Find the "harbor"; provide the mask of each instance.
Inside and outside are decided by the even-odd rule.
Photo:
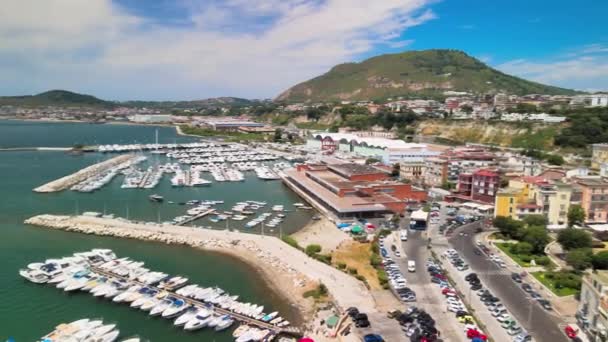
[[[288,210],[291,203],[302,201],[279,182],[266,182],[258,178],[252,170],[243,172],[246,180],[242,182],[214,182],[207,172],[203,177],[213,182],[210,186],[174,187],[170,184],[171,174],[166,174],[155,188],[122,189],[123,174],[119,174],[106,185],[91,193],[68,190],[45,195],[31,193],[34,188],[109,158],[125,154],[105,153],[68,154],[63,151],[78,143],[88,146],[117,143],[124,144],[154,142],[155,129],[159,130],[159,141],[164,144],[193,142],[194,138],[175,136],[175,128],[169,127],[95,125],[76,123],[49,123],[8,121],[0,123],[0,142],[5,147],[34,146],[60,147],[59,151],[4,151],[0,172],[5,180],[4,194],[12,199],[0,203],[2,218],[0,225],[4,234],[0,244],[4,262],[9,271],[0,280],[1,288],[11,289],[0,310],[6,328],[1,333],[3,340],[12,337],[17,341],[30,341],[39,339],[60,322],[70,322],[86,317],[103,317],[105,322],[115,322],[120,326],[121,338],[136,335],[156,341],[180,340],[185,342],[204,341],[229,342],[235,339],[227,332],[201,331],[195,334],[175,330],[170,322],[136,314],[130,308],[90,296],[66,296],[58,293],[56,289],[29,284],[17,275],[17,269],[32,261],[72,253],[76,245],[81,250],[103,247],[110,248],[118,254],[127,255],[168,273],[190,275],[193,282],[207,286],[216,285],[232,293],[239,294],[244,300],[275,308],[294,323],[300,322],[300,304],[292,304],[302,297],[295,292],[287,297],[275,288],[273,279],[244,260],[228,253],[173,244],[147,242],[43,229],[23,224],[26,218],[45,212],[60,215],[73,215],[87,211],[94,211],[128,218],[133,221],[163,222],[184,214],[192,207],[182,203],[194,200],[220,200],[226,202],[215,206],[219,213],[230,211],[237,202],[252,200],[268,202],[268,211],[275,205],[284,205]],[[213,215],[209,215],[194,224],[217,229],[235,229],[256,233],[261,231],[261,225],[251,228],[243,226],[250,219],[212,222]],[[309,222],[312,213],[303,210],[288,212],[281,228],[284,234],[290,234]],[[162,165],[170,161],[163,155],[149,152],[137,153],[148,158],[136,166],[144,170],[150,165]],[[165,198],[162,204],[148,200],[152,194],[159,194]]]
[[[195,284],[189,284],[188,279],[180,276],[170,276],[166,273],[154,271],[144,267],[144,263],[124,258],[118,258],[113,251],[106,249],[94,249],[87,252],[79,252],[67,257],[31,263],[20,271],[20,275],[33,283],[50,285],[67,292],[88,292],[97,298],[104,298],[118,304],[126,304],[133,308],[146,312],[151,316],[157,316],[167,319],[175,319],[174,325],[189,331],[195,331],[206,327],[219,331],[231,328],[236,320],[243,325],[235,330],[233,335],[238,342],[269,341],[282,334],[297,336],[301,334],[298,329],[289,327],[290,323],[279,316],[277,312],[263,313],[264,306],[237,301],[238,295],[234,296],[217,287],[203,288]],[[115,332],[106,339],[101,339],[105,342],[112,342],[119,334]]]

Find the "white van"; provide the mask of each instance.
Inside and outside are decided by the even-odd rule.
[[[400,231],[400,240],[403,241],[407,241],[408,239],[408,233],[406,229],[404,229]]]
[[[408,272],[415,272],[416,270],[416,264],[414,260],[408,260]]]

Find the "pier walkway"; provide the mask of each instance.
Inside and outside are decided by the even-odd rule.
[[[216,209],[209,209],[209,210],[194,216],[186,220],[176,224],[176,225],[181,226],[185,225],[189,223],[204,217],[216,211]]]
[[[182,300],[191,305],[195,305],[199,307],[208,307],[209,305],[213,306],[213,310],[221,315],[229,315],[236,320],[242,323],[249,325],[254,326],[263,330],[267,329],[271,331],[268,335],[276,334],[274,335],[284,334],[294,336],[302,336],[301,331],[295,327],[280,327],[245,315],[239,314],[217,306],[213,304],[200,301],[180,295],[170,290],[163,289],[121,276],[108,271],[103,270],[90,264],[91,271],[104,276],[120,279],[131,284],[136,284],[141,286],[156,289],[159,293],[166,292],[171,296]]]

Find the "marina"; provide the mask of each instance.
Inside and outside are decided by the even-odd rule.
[[[94,249],[87,252],[75,253],[71,256],[58,259],[50,259],[40,263],[31,263],[19,272],[21,276],[36,284],[47,284],[67,292],[81,291],[90,292],[93,296],[110,300],[115,303],[123,303],[152,315],[168,319],[176,319],[174,325],[181,326],[186,330],[192,331],[208,327],[218,331],[230,328],[236,320],[250,329],[242,328],[236,340],[240,342],[259,341],[270,341],[276,336],[282,333],[298,336],[299,332],[296,328],[289,328],[289,322],[279,317],[277,312],[263,313],[263,306],[237,301],[238,296],[233,296],[216,287],[203,288],[195,284],[186,285],[189,279],[178,276],[170,276],[165,273],[152,271],[144,267],[144,263],[131,260],[127,258],[118,258],[110,249]],[[253,331],[258,332],[259,338],[253,339]],[[109,337],[117,338],[118,333]],[[238,339],[242,336],[251,336],[246,338]]]
[[[263,278],[260,272],[237,258],[181,246],[45,230],[22,224],[25,219],[42,212],[64,215],[95,211],[147,222],[162,222],[183,214],[189,207],[177,205],[194,199],[226,201],[215,206],[219,213],[230,211],[234,203],[250,199],[287,205],[300,199],[278,182],[266,183],[259,180],[253,172],[244,172],[245,182],[223,182],[201,187],[172,187],[170,183],[171,174],[166,174],[154,189],[139,188],[131,190],[121,189],[123,175],[119,174],[109,183],[92,193],[73,191],[56,192],[50,196],[33,194],[32,189],[40,185],[76,172],[105,159],[123,155],[97,153],[69,154],[61,149],[57,151],[4,151],[0,172],[5,180],[3,191],[12,200],[0,203],[3,218],[0,223],[3,234],[0,244],[4,262],[7,268],[15,270],[0,278],[0,287],[11,291],[0,308],[4,328],[0,333],[2,340],[12,337],[17,341],[33,341],[48,333],[58,322],[71,322],[83,317],[104,317],[104,321],[118,322],[121,332],[120,337],[138,335],[158,341],[180,340],[185,342],[204,341],[226,342],[235,340],[229,331],[217,332],[202,329],[195,334],[175,330],[172,323],[165,320],[149,320],[148,316],[135,314],[129,307],[99,300],[93,296],[62,296],[53,288],[35,286],[23,281],[15,271],[32,260],[42,260],[51,255],[66,255],[74,251],[74,246],[84,249],[97,248],[100,243],[123,255],[128,255],[171,274],[190,274],[193,282],[210,286],[214,284],[251,302],[255,302],[282,312],[293,322],[298,322],[298,310]],[[163,143],[187,143],[194,138],[176,136],[174,128],[127,125],[95,125],[76,123],[49,123],[6,121],[0,123],[0,139],[3,146],[42,146],[70,148],[77,142],[87,146],[116,142],[122,144],[154,142],[154,130],[159,130],[159,140]],[[284,222],[283,233],[288,234],[300,228],[310,220],[310,214],[303,212],[291,212]],[[142,153],[148,159],[137,166],[145,171],[150,165],[161,166],[169,162],[165,155],[148,152]],[[231,230],[236,229],[259,233],[261,226],[250,229],[243,227],[247,220],[230,219],[229,223]],[[225,229],[226,221],[212,222],[209,215],[196,224],[217,229]],[[162,202],[153,202],[148,198],[155,194],[163,198]],[[91,315],[91,307],[95,307],[95,314]],[[207,174],[204,178],[213,181]]]

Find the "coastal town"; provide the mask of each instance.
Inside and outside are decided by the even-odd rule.
[[[254,172],[261,181],[279,181],[302,200],[297,203],[280,204],[255,201],[248,193],[235,204],[210,199],[189,201],[187,213],[161,222],[141,222],[96,210],[69,216],[46,213],[26,219],[25,224],[73,232],[182,245],[235,256],[259,270],[268,279],[283,279],[273,287],[301,310],[302,321],[286,330],[287,320],[259,320],[267,314],[242,319],[236,340],[290,340],[290,336],[307,336],[315,341],[399,340],[407,338],[418,341],[464,341],[478,339],[529,341],[568,340],[569,334],[592,340],[602,329],[604,275],[608,270],[608,252],[604,252],[608,222],[608,144],[590,144],[590,156],[477,143],[447,144],[413,135],[400,139],[395,131],[379,129],[361,130],[343,126],[336,131],[275,125],[247,116],[191,116],[185,119],[171,115],[140,113],[126,117],[135,124],[174,126],[179,133],[196,139],[202,130],[201,141],[181,144],[142,143],[72,147],[112,158],[33,189],[42,193],[72,190],[93,193],[109,185],[114,178],[126,175],[121,188],[157,188],[167,173],[174,189],[203,186],[212,188],[224,182],[248,182],[247,172]],[[97,260],[87,267],[70,264],[60,273],[48,273],[49,262],[31,264],[21,275],[35,282],[59,282],[86,271],[86,278],[71,280],[75,287],[95,282],[111,291],[107,297],[139,291],[144,286],[159,293],[154,281],[146,284],[129,283],[142,273],[138,267],[122,275],[99,273]],[[154,303],[165,310],[180,312],[178,321],[197,325],[199,320],[229,327],[239,314],[224,311],[201,318],[191,312],[210,309],[214,302],[197,302],[173,293],[160,294]],[[543,121],[544,125],[569,124],[565,117],[536,114],[504,114],[501,119]],[[311,222],[291,236],[280,231],[293,212],[310,213]],[[569,108],[602,108],[603,101],[594,97],[559,99]],[[386,103],[383,110],[392,110],[396,103],[413,111],[419,100]],[[478,106],[464,101],[452,111],[457,118],[469,104],[478,114]],[[149,200],[165,206],[167,194],[156,192]],[[261,140],[238,139],[253,132],[267,136]],[[27,119],[68,119],[45,114],[45,118],[33,116]],[[152,156],[167,158],[159,164],[150,164]],[[114,277],[115,284],[99,277]],[[304,109],[290,105],[282,110]],[[502,113],[497,104],[490,111]],[[511,101],[528,99],[507,97]]]
[[[363,1],[315,0],[149,0],[27,1],[5,0],[0,15],[0,71],[0,179],[3,198],[0,202],[0,342],[586,342],[608,342],[608,32],[605,24],[608,2],[520,1],[388,0]]]

